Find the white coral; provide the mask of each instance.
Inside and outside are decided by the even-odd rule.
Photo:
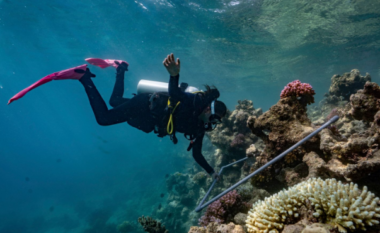
[[[282,191],[262,201],[259,201],[253,204],[253,208],[249,211],[246,223],[249,233],[277,233],[284,228],[284,223],[287,218],[299,218],[298,208],[309,201],[314,208],[314,216],[317,217],[323,216],[327,221],[326,222],[338,228],[340,232],[347,232],[348,228],[350,230],[360,229],[364,231],[366,226],[372,226],[380,222],[373,218],[380,218],[380,209],[378,205],[379,198],[372,193],[368,191],[366,185],[361,192],[356,184],[352,183],[348,184],[344,184],[333,179],[329,179],[325,180],[313,178]]]

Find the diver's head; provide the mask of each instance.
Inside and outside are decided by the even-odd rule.
[[[206,128],[211,127],[211,129],[215,129],[217,125],[222,123],[222,119],[226,114],[227,110],[226,105],[221,101],[215,100],[213,101],[212,101],[210,105],[204,110],[200,116],[202,120],[207,126],[208,127]]]
[[[218,97],[219,99],[220,94],[218,90],[215,86],[210,87],[209,85],[205,85],[206,90],[202,93],[203,99],[203,104],[202,108],[203,110],[199,116],[199,118],[203,121],[205,125],[205,129],[208,130],[215,129],[216,125],[221,123],[222,118],[226,115],[227,110],[226,105],[222,102],[217,100]]]

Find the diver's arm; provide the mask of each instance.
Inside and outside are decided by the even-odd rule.
[[[164,60],[163,63],[165,67],[170,75],[169,85],[168,88],[169,96],[177,101],[179,101],[186,97],[186,95],[179,87],[179,79],[180,65],[180,61],[178,57],[176,62],[173,54],[169,54]]]
[[[201,152],[202,152],[202,143],[204,135],[204,133],[196,137],[192,150],[193,152],[193,156],[195,160],[207,173],[211,175],[215,172],[214,170],[208,163],[205,159]]]
[[[114,87],[109,103],[112,107],[115,107],[120,105],[128,101],[130,99],[126,98],[123,98],[124,90],[124,79],[125,71],[129,70],[126,68],[129,66],[125,66],[125,63],[121,63],[124,65],[119,65],[117,69],[116,78],[115,84]]]
[[[176,76],[170,76],[169,83],[168,91],[170,97],[177,101],[181,101],[188,96],[183,92],[180,88],[178,82],[179,84],[179,74]]]

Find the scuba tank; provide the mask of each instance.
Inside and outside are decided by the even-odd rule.
[[[147,80],[142,80],[144,79],[140,80],[137,86],[137,94],[147,93],[164,92],[168,92],[168,83],[155,81]],[[180,87],[182,91],[191,93],[199,91],[199,89],[195,87],[190,86],[189,87],[187,83],[180,83],[179,87]]]

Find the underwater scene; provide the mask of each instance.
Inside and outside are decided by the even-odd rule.
[[[294,233],[380,232],[380,0],[79,0],[0,1],[0,233]]]

